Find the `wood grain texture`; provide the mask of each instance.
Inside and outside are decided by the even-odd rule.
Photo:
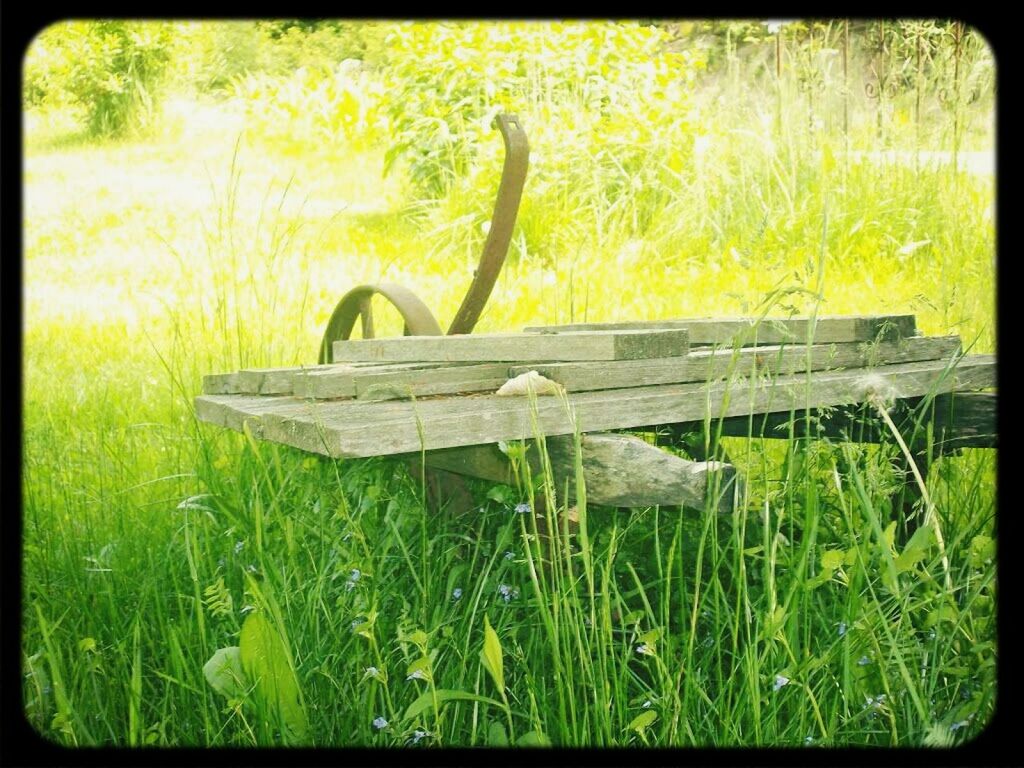
[[[383,366],[353,371],[333,372],[306,375],[295,386],[295,395],[319,399],[349,396],[368,399],[374,391],[380,392],[391,391],[394,397],[419,397],[431,395],[486,391],[493,392],[507,380],[508,365],[500,363],[485,364],[443,364],[427,367],[387,368]]]
[[[637,507],[660,505],[704,508],[710,492],[716,495],[709,505],[723,514],[732,511],[737,479],[735,467],[721,462],[694,462],[683,459],[633,436],[617,434],[581,435],[582,469],[588,503],[610,506]],[[426,466],[505,484],[513,483],[510,462],[495,444],[489,444],[434,451],[425,454]],[[551,463],[553,483],[557,494],[568,488],[566,503],[576,503],[578,496],[575,477],[575,442],[573,436],[553,436],[545,441]],[[537,447],[530,442],[527,454],[534,475],[542,472]]]
[[[859,368],[875,365],[943,359],[948,359],[959,353],[961,346],[959,336],[912,338],[894,342],[864,342],[806,345],[775,345],[735,349],[693,349],[686,357],[635,361],[560,363],[543,363],[510,366],[509,375],[514,376],[532,370],[560,383],[569,391],[584,391],[709,380],[730,375],[785,374],[832,369]]]
[[[352,401],[302,401],[291,398],[256,398],[237,395],[209,395],[196,398],[198,418],[229,426],[247,418],[259,420],[262,438],[335,457],[357,457],[393,454],[531,438],[538,432],[546,435],[569,434],[576,430],[594,432],[648,425],[702,420],[707,413],[713,418],[856,403],[873,396],[902,398],[958,390],[976,390],[995,386],[996,360],[991,354],[962,357],[952,369],[945,361],[917,362],[814,374],[809,387],[807,374],[675,384],[576,393],[565,396],[530,399],[482,395],[407,401],[370,402]]]
[[[690,345],[715,344],[754,344],[807,343],[811,318],[766,318],[758,322],[751,318],[682,318],[650,322],[592,323],[526,327],[525,333],[556,334],[575,331],[685,329],[690,332]],[[892,341],[915,336],[916,323],[914,315],[889,315],[885,316],[830,316],[817,318],[814,326],[813,343],[871,341],[879,340]]]
[[[555,335],[541,334],[480,334],[459,336],[405,337],[336,341],[333,347],[334,361],[453,361],[470,362],[596,360],[619,360],[678,356],[688,354],[688,335],[686,330],[674,329],[652,330],[596,331],[569,332]]]

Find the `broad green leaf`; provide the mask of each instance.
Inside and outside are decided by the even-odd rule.
[[[902,573],[910,569],[918,562],[926,557],[926,552],[922,549],[916,547],[912,548],[908,546],[894,561],[894,565],[898,573]]]
[[[501,693],[505,690],[505,684],[503,670],[502,648],[498,636],[491,626],[488,618],[485,614],[484,621],[484,643],[481,652],[481,660]]]
[[[932,547],[935,543],[934,528],[932,523],[918,527],[907,543],[905,549],[916,548],[926,551]]]
[[[410,721],[434,707],[435,697],[438,704],[440,705],[453,700],[462,700],[475,701],[501,708],[505,706],[500,702],[490,698],[463,691],[446,689],[438,689],[434,691],[427,691],[416,699],[407,709],[402,718],[406,721]]]
[[[996,553],[995,544],[993,539],[984,535],[978,535],[973,538],[970,547],[969,562],[972,567],[981,567],[994,558]]]
[[[958,613],[955,607],[949,604],[945,604],[930,612],[924,623],[925,627],[929,628],[942,621],[956,622],[958,617]]]
[[[656,711],[649,709],[640,714],[631,721],[627,727],[627,730],[643,731],[655,722],[658,716]]]
[[[845,553],[840,550],[828,550],[821,554],[821,562],[822,568],[830,573],[842,566],[845,558]]]
[[[889,551],[892,551],[894,547],[896,527],[896,521],[892,521],[886,528],[883,533],[883,538],[887,546]]]
[[[516,498],[516,493],[512,488],[506,485],[496,485],[488,490],[487,494],[487,498],[503,504],[507,503]]]
[[[648,645],[653,647],[656,642],[661,638],[661,628],[656,628],[642,634],[639,639],[639,643]]]
[[[255,612],[249,615],[241,629],[240,654],[243,668],[247,676],[255,685],[255,693],[260,702],[279,719],[285,741],[291,744],[304,742],[309,734],[305,710],[301,702],[298,681],[290,663],[287,649],[280,635],[261,613]]]
[[[203,668],[203,673],[210,686],[218,693],[230,699],[242,695],[246,686],[246,680],[241,660],[239,646],[231,646],[217,650]]]
[[[492,721],[488,727],[487,740],[488,746],[501,747],[508,746],[508,740],[504,726],[500,722]]]
[[[516,741],[516,746],[529,747],[551,747],[551,742],[541,731],[530,731],[519,737]]]
[[[429,681],[432,677],[431,672],[431,661],[429,657],[424,656],[408,665],[406,673],[407,678],[421,679]]]

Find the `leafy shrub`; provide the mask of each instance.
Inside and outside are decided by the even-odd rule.
[[[386,167],[403,160],[418,195],[429,200],[445,198],[460,211],[447,211],[448,220],[461,222],[474,237],[481,237],[500,168],[501,144],[491,126],[493,116],[501,111],[519,114],[532,146],[529,191],[520,214],[519,256],[526,250],[549,258],[578,240],[579,230],[593,231],[607,216],[628,216],[631,229],[645,229],[663,202],[665,180],[682,169],[691,150],[689,86],[700,61],[688,53],[669,50],[667,30],[635,23],[570,23],[505,22],[499,23],[413,23],[398,25],[388,39],[388,111],[392,120],[393,142],[386,156]]]
[[[382,109],[382,99],[385,93],[384,85],[361,68],[357,60],[347,59],[331,70],[301,67],[286,78],[262,73],[249,75],[235,82],[234,94],[243,101],[249,123],[256,128],[262,138],[288,143],[311,141],[331,144],[340,142],[353,147],[364,148],[380,138],[387,129],[387,116]]]
[[[65,22],[46,28],[36,39],[26,55],[24,89],[26,100],[37,104],[45,101],[79,106],[84,112],[88,133],[95,136],[110,136],[122,134],[130,128],[142,128],[149,124],[157,109],[158,93],[170,55],[169,50],[175,27],[167,23],[111,20]]]

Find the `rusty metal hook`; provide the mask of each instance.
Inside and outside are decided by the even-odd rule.
[[[448,335],[471,333],[487,301],[506,258],[521,198],[528,166],[529,148],[526,135],[516,115],[499,115],[494,119],[505,143],[505,158],[494,210],[480,263],[469,289],[448,330]]]
[[[469,289],[448,331],[449,335],[471,333],[487,301],[506,258],[521,198],[528,166],[529,148],[526,136],[516,115],[503,115],[495,117],[495,124],[501,133],[505,147],[505,158],[490,227],[479,265]],[[327,364],[333,360],[332,347],[334,341],[349,339],[357,317],[361,317],[363,338],[372,338],[374,333],[371,299],[376,293],[384,296],[400,311],[405,324],[404,335],[443,335],[439,324],[425,304],[410,290],[394,283],[384,283],[377,285],[361,285],[345,294],[333,312],[321,341],[318,362]]]

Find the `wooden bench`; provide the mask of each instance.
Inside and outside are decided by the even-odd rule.
[[[544,437],[555,487],[575,501],[577,433],[587,501],[616,506],[677,505],[732,510],[738,484],[734,467],[706,455],[718,434],[780,436],[779,427],[793,423],[796,434],[878,441],[887,431],[864,420],[885,401],[900,403],[904,414],[928,411],[923,423],[904,424],[915,462],[925,465],[930,454],[970,446],[995,447],[995,394],[978,392],[995,386],[995,357],[961,354],[958,337],[921,337],[911,315],[810,318],[709,318],[531,327],[520,333],[470,335],[491,292],[507,253],[528,168],[529,147],[522,125],[513,114],[494,119],[505,145],[505,159],[491,222],[479,266],[445,336],[429,308],[408,288],[390,283],[356,286],[341,299],[328,322],[316,365],[231,372],[207,376],[195,409],[200,420],[239,430],[248,427],[258,437],[334,458],[393,456],[424,462],[434,476],[451,479],[453,473],[508,483],[511,469],[501,444]],[[373,297],[387,298],[404,318],[405,337],[374,340]],[[506,381],[532,372],[558,385],[560,395],[506,397],[495,393]],[[619,430],[656,430],[678,444],[692,433],[690,461]],[[543,470],[536,449],[526,453],[533,473]],[[363,339],[350,339],[358,318]],[[806,419],[825,410],[833,419]]]
[[[619,430],[658,430],[681,441],[687,433],[789,437],[777,428],[794,421],[797,434],[878,442],[886,433],[857,406],[900,403],[918,410],[928,402],[933,444],[940,452],[970,446],[996,446],[994,394],[977,392],[996,386],[996,363],[993,355],[962,355],[958,336],[919,337],[913,315],[878,317],[683,319],[662,322],[533,327],[521,333],[341,340],[333,343],[333,363],[290,368],[247,370],[207,376],[195,406],[199,419],[241,431],[246,425],[256,437],[335,458],[391,456],[424,461],[430,468],[507,483],[511,465],[498,445],[544,438],[556,486],[575,500],[575,434],[579,434],[587,501],[612,506],[674,505],[732,510],[736,469],[725,462],[688,460]],[[560,394],[504,396],[494,393],[508,380],[532,371],[557,384]],[[831,409],[829,421],[815,420],[810,434],[805,416]],[[906,438],[918,452],[928,449],[908,433]],[[543,470],[532,451],[534,473]]]

